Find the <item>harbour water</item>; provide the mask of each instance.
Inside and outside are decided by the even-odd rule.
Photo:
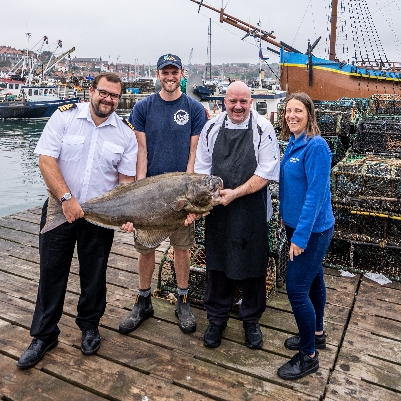
[[[48,118],[43,118],[39,119],[10,119],[4,121],[0,120],[0,217],[7,216],[42,204],[47,196],[46,187],[38,167],[38,156],[34,154],[34,150]],[[126,110],[122,110],[117,113],[123,117],[128,117],[130,111]]]

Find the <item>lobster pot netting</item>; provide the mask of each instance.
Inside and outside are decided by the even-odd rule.
[[[339,269],[356,273],[365,273],[367,272],[380,273],[393,280],[401,280],[401,247],[385,246],[378,244],[374,244],[338,239],[333,239],[328,252],[322,264],[326,267]]]
[[[393,94],[376,94],[371,97],[369,107],[368,113],[374,115],[401,115],[401,96]]]
[[[366,153],[383,154],[393,155],[399,157],[401,154],[401,118],[392,116],[378,118],[377,117],[371,118],[367,117],[361,120],[358,125],[352,147],[352,152],[362,154]]]
[[[335,219],[335,227],[334,238],[374,244],[396,246],[401,248],[401,216],[381,213],[344,206],[334,203],[333,208]]]
[[[380,157],[371,155],[365,156],[350,154],[332,169],[331,182],[332,202],[368,210],[385,211],[398,214],[401,209],[401,159],[397,159],[386,157]]]

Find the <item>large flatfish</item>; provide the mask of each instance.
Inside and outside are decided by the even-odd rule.
[[[135,228],[135,240],[144,246],[152,248],[157,246],[181,226],[183,225],[186,217],[189,213],[202,214],[209,212],[214,206],[220,203],[220,191],[223,187],[222,178],[214,176],[199,174],[175,173],[168,173],[151,177],[128,184],[120,185],[106,194],[90,200],[81,205],[84,212],[84,217],[87,221],[107,228],[118,229],[126,222],[132,222]],[[41,232],[44,233],[53,229],[66,222],[60,202],[49,190],[49,202],[46,223]]]

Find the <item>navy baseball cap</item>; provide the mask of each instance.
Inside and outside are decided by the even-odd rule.
[[[181,60],[178,56],[170,54],[167,54],[160,57],[157,63],[157,70],[160,70],[169,65],[175,66],[176,67],[180,69],[182,69],[182,65]]]

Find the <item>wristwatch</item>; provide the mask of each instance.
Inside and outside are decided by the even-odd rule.
[[[60,197],[60,201],[62,204],[62,202],[70,200],[72,197],[71,193],[65,193],[61,199]]]

